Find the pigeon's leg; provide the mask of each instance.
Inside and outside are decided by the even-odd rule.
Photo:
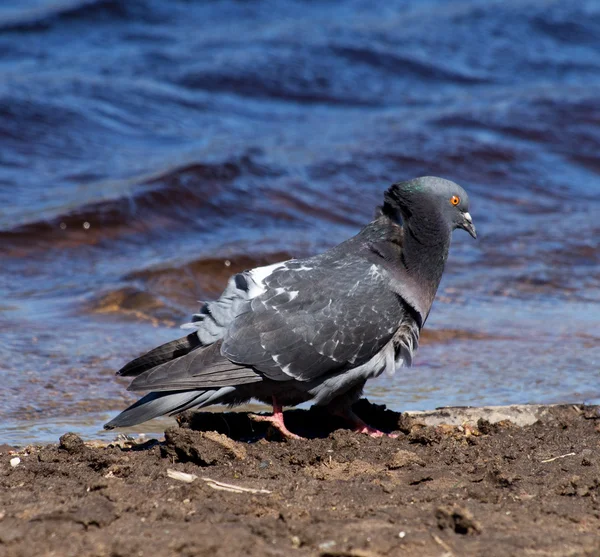
[[[346,420],[354,426],[354,431],[358,433],[364,433],[372,437],[382,437],[387,435],[392,438],[396,438],[398,436],[394,434],[387,434],[377,429],[370,426],[354,413],[350,407],[338,408],[332,409],[333,414]]]
[[[254,421],[261,422],[268,422],[280,432],[283,437],[290,439],[303,439],[303,438],[289,431],[284,423],[282,407],[277,401],[275,396],[272,397],[273,409],[273,416],[266,416],[255,414],[249,414],[249,418]]]

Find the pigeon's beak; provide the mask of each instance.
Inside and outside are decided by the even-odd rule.
[[[477,237],[477,233],[470,213],[466,212],[463,215],[463,221],[457,226],[467,231],[475,240]]]

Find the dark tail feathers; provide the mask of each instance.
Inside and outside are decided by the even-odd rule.
[[[164,344],[135,359],[130,362],[116,373],[120,376],[137,376],[144,372],[157,366],[187,354],[202,345],[196,333],[192,333],[187,336]]]

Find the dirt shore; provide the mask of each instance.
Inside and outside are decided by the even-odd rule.
[[[188,414],[159,441],[121,440],[107,446],[66,433],[58,444],[17,450],[0,445],[0,556],[197,556],[275,556],[306,555],[372,557],[380,555],[458,556],[463,555],[600,555],[600,414],[597,407],[569,406],[536,408],[532,424],[519,426],[505,419],[493,424],[493,417],[510,417],[511,412],[466,411],[463,425],[444,425],[461,421],[461,409],[418,415],[398,414],[360,400],[356,411],[378,428],[398,432],[398,438],[372,438],[337,428],[342,425],[313,410],[286,412],[286,419],[291,430],[312,438],[303,441],[281,441],[276,434],[242,414]]]

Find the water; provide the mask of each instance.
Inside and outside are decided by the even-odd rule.
[[[0,7],[0,358],[3,385],[0,394],[0,442],[52,441],[67,429],[98,437],[102,424],[131,399],[113,372],[134,355],[181,334],[177,328],[204,300],[217,296],[232,271],[323,250],[355,233],[371,217],[384,189],[394,181],[426,174],[453,178],[469,191],[479,240],[457,230],[443,282],[413,368],[369,384],[368,397],[397,409],[423,409],[447,405],[600,401],[600,3],[540,0],[488,1],[399,0],[376,4],[362,0],[311,3],[304,1],[227,1],[5,0]],[[161,431],[162,423],[145,426],[149,432]]]

